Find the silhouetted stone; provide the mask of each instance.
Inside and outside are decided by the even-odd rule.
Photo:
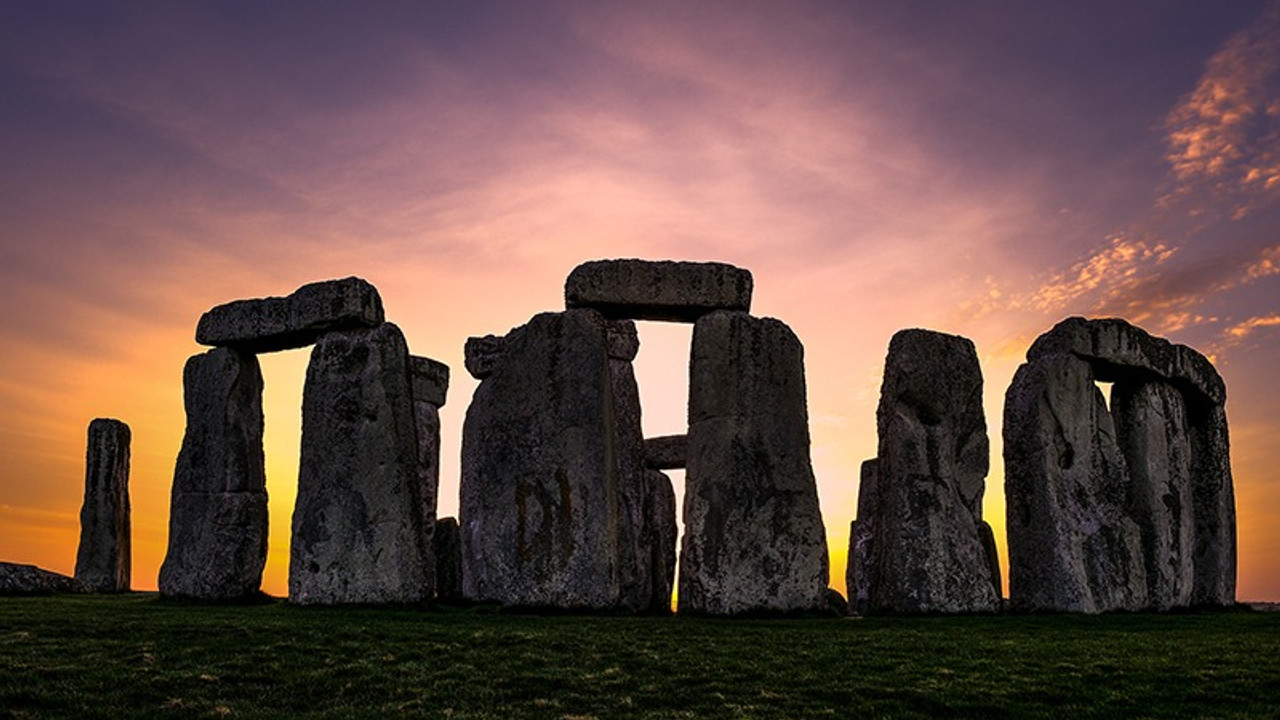
[[[507,338],[503,336],[486,335],[482,337],[471,337],[466,340],[464,348],[464,365],[469,374],[478,380],[483,380],[491,374],[494,368],[501,359],[505,346]]]
[[[1117,440],[1125,459],[1130,478],[1127,513],[1139,527],[1146,572],[1148,605],[1158,609],[1185,607],[1191,603],[1194,580],[1193,548],[1194,520],[1191,481],[1192,456],[1185,405],[1181,393],[1170,385],[1160,382],[1123,382],[1114,385],[1111,396],[1111,410],[1116,424]]]
[[[993,529],[985,520],[978,524],[979,538],[984,550],[985,557],[995,596],[998,600],[1003,599],[1003,590],[998,551]]]
[[[1007,393],[1004,418],[1005,489],[1010,566],[1010,603],[1015,609],[1095,612],[1140,609],[1146,605],[1146,579],[1139,528],[1124,512],[1131,484],[1116,438],[1114,426],[1089,364],[1073,355],[1045,355],[1020,367]]]
[[[610,318],[693,322],[707,313],[717,310],[749,311],[752,291],[752,277],[748,270],[721,263],[705,263],[620,259],[593,261],[581,264],[572,271],[566,280],[565,295],[567,308],[593,308]]]
[[[994,591],[988,556],[980,537],[982,499],[989,462],[989,447],[982,405],[982,376],[974,344],[966,338],[915,328],[896,333],[890,342],[877,414],[879,441],[876,500],[869,560],[869,610],[902,613],[959,613],[996,611],[1000,598]]]
[[[92,592],[121,592],[130,590],[131,570],[131,547],[129,483],[131,433],[128,425],[118,420],[98,418],[90,422],[88,430],[84,500],[80,514],[81,531],[74,576]]]
[[[759,611],[819,610],[825,602],[828,574],[826,542],[810,460],[802,344],[780,320],[754,318],[742,312],[714,312],[699,318],[693,333],[690,386],[688,448],[684,513],[685,531],[680,559],[679,611],[720,615]]]
[[[376,326],[385,321],[381,298],[373,285],[360,278],[350,277],[346,279],[317,282],[302,286],[288,296],[234,301],[211,309],[202,316],[197,326],[196,339],[199,344],[234,347],[249,352],[259,353],[303,347],[311,344],[326,332]]]
[[[593,609],[613,607],[619,596],[618,558],[619,484],[612,383],[604,318],[593,310],[540,314],[507,335],[503,352],[476,390],[467,412],[463,435],[460,519],[463,557],[463,595],[470,600],[498,602],[505,605]]]
[[[436,520],[433,538],[433,544],[436,566],[436,587],[437,597],[441,602],[456,603],[463,599],[462,589],[461,544],[458,521],[453,516]]]
[[[825,595],[825,605],[827,610],[836,615],[842,617],[846,617],[850,615],[850,606],[845,597],[838,591],[833,588],[827,588]]]
[[[329,333],[320,338],[313,349],[304,388],[298,492],[293,517],[289,583],[290,601],[297,604],[410,603],[431,597],[428,541],[425,512],[407,347],[399,328],[386,322],[376,328]]]
[[[449,377],[449,367],[428,358],[410,355],[409,362],[417,443],[418,463],[417,468],[422,508],[424,567],[424,580],[429,598],[436,586],[433,534],[436,524],[439,478],[440,432],[439,407],[445,402]]]
[[[675,494],[670,479],[662,472],[648,469],[645,473],[645,488],[644,523],[641,547],[649,552],[649,578],[652,583],[648,606],[644,608],[647,612],[670,614],[672,596],[675,584],[677,535]]]
[[[262,378],[256,356],[229,348],[218,348],[189,358],[184,370],[184,397],[186,428],[175,470],[170,509],[168,550],[159,575],[159,588],[161,595],[214,600],[232,600],[257,594],[266,558],[268,522],[263,449]]]
[[[428,403],[438,408],[443,407],[446,403],[447,394],[450,378],[450,369],[448,365],[426,357],[410,355],[410,365],[412,392],[415,400]]]
[[[1228,428],[1224,405],[1193,404],[1188,410],[1189,432],[1192,454],[1192,495],[1194,522],[1194,587],[1192,597],[1192,605],[1228,607],[1236,601],[1237,555],[1236,521],[1233,482],[1230,460]]]
[[[0,596],[43,595],[58,593],[86,593],[90,590],[81,582],[71,577],[39,568],[34,565],[0,562]]]
[[[652,604],[653,581],[650,577],[652,552],[644,545],[649,538],[645,531],[648,519],[645,514],[645,497],[647,489],[644,442],[638,389],[630,357],[634,357],[639,345],[632,321],[613,321],[606,323],[606,339],[608,348],[614,427],[614,452],[617,464],[618,494],[617,538],[619,592],[618,605],[633,612],[647,610]]]
[[[850,544],[846,574],[846,587],[851,611],[860,615],[866,615],[870,600],[870,571],[869,564],[872,558],[872,547],[875,521],[878,511],[878,464],[875,458],[862,462],[860,469],[860,482],[857,506],[857,519],[850,523]]]
[[[611,360],[632,361],[638,353],[640,345],[635,323],[629,320],[614,320],[606,323],[608,349],[608,353]]]
[[[673,435],[648,438],[644,442],[645,463],[650,468],[659,470],[678,469],[685,468],[687,461],[687,435]]]

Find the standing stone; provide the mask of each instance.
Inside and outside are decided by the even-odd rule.
[[[1130,483],[1111,418],[1089,363],[1070,355],[1046,355],[1019,368],[1006,395],[1004,429],[1005,488],[1010,565],[1010,603],[1015,609],[1093,612],[1140,609],[1146,605],[1146,581],[1139,528],[1125,513]]]
[[[436,525],[439,477],[440,433],[439,408],[445,403],[449,378],[449,366],[426,357],[410,356],[409,360],[417,445],[417,472],[422,508],[425,590],[426,598],[435,593],[437,584],[433,537]]]
[[[1188,409],[1189,429],[1192,454],[1192,495],[1194,522],[1194,585],[1191,604],[1198,606],[1227,607],[1235,603],[1237,568],[1236,519],[1227,422],[1224,405],[1199,402]]]
[[[130,590],[131,568],[131,542],[129,493],[130,451],[131,433],[128,425],[118,420],[101,418],[91,421],[88,430],[85,489],[80,518],[81,531],[74,576],[92,592],[123,592]]]
[[[676,508],[675,496],[671,481],[665,473],[650,469],[645,472],[645,493],[644,516],[646,521],[642,529],[641,547],[649,553],[648,564],[651,587],[648,605],[642,609],[650,613],[667,614],[671,612],[671,601],[675,584],[677,539]]]
[[[463,557],[463,592],[467,599],[519,606],[594,609],[613,607],[619,596],[619,467],[612,379],[604,318],[593,310],[540,314],[507,335],[501,357],[477,388],[467,412],[463,434],[460,519]]]
[[[890,342],[877,416],[879,441],[877,469],[877,498],[869,569],[869,610],[903,613],[947,613],[994,612],[1001,598],[994,593],[988,554],[981,539],[982,499],[989,462],[989,448],[982,402],[982,377],[975,347],[967,338],[924,330],[902,330]]]
[[[693,322],[707,313],[718,310],[749,311],[753,286],[752,276],[748,270],[721,263],[706,263],[622,259],[591,261],[575,267],[565,282],[566,308],[592,308],[611,318],[621,319]]]
[[[257,594],[266,560],[268,520],[263,448],[262,379],[256,356],[229,348],[218,348],[189,359],[184,370],[184,400],[187,425],[175,471],[170,510],[168,551],[158,578],[161,595],[212,600],[232,600]]]
[[[433,546],[436,563],[436,587],[438,600],[447,603],[458,603],[463,599],[462,590],[461,545],[458,521],[451,516],[436,521],[433,537]]]
[[[1194,580],[1193,548],[1194,520],[1191,480],[1191,451],[1185,405],[1180,392],[1164,382],[1118,382],[1112,387],[1111,410],[1116,426],[1118,443],[1124,455],[1130,479],[1127,513],[1139,527],[1147,581],[1147,603],[1155,609],[1185,607],[1191,603]]]
[[[299,604],[382,603],[412,603],[429,597],[423,491],[407,347],[403,336],[395,324],[385,323],[377,328],[330,333],[320,338],[312,352],[304,389],[298,492],[293,517],[289,583],[290,601]]]
[[[633,612],[648,610],[653,603],[652,552],[645,544],[650,538],[645,532],[647,521],[645,504],[647,487],[645,453],[639,392],[631,361],[638,353],[638,336],[633,321],[606,322],[606,338],[612,397],[618,486],[618,556],[619,606]]]
[[[312,344],[322,335],[328,332],[377,326],[384,321],[384,311],[379,293],[373,285],[360,278],[350,277],[344,279],[318,282],[304,285],[288,296],[234,301],[211,309],[200,318],[196,333],[196,341],[205,345],[234,347],[247,352],[268,352],[302,347]]]
[[[706,314],[694,326],[691,357],[688,451],[684,513],[685,531],[680,559],[680,612],[725,615],[757,611],[778,612],[822,609],[829,575],[826,541],[809,454],[809,441],[802,345],[783,322],[725,311]]]
[[[862,462],[860,469],[860,482],[857,506],[857,519],[850,523],[850,544],[846,574],[846,588],[850,610],[858,615],[865,615],[869,609],[871,572],[869,564],[873,556],[871,550],[875,526],[875,520],[879,511],[877,460],[873,458]]]

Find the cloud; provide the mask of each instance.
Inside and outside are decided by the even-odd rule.
[[[1280,326],[1280,314],[1270,314],[1272,315],[1253,317],[1241,322],[1235,324],[1226,329],[1224,335],[1238,340],[1242,340],[1261,328]]]

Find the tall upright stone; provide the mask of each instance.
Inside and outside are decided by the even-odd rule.
[[[1197,606],[1230,607],[1236,600],[1237,558],[1236,518],[1227,421],[1224,404],[1195,401],[1188,406],[1189,436],[1192,454],[1192,494],[1194,525],[1193,556],[1194,573],[1192,603]]]
[[[868,568],[869,610],[905,613],[960,613],[996,611],[1000,600],[991,576],[991,559],[982,538],[982,500],[989,463],[989,446],[982,403],[982,377],[975,346],[967,338],[914,328],[896,333],[890,342],[877,414],[879,440],[876,503]]]
[[[671,613],[671,602],[675,585],[678,531],[676,520],[676,501],[671,481],[667,475],[660,471],[650,469],[645,471],[644,518],[640,547],[647,555],[648,580],[651,584],[647,604],[641,608],[645,612],[659,614]]]
[[[429,598],[424,501],[407,345],[398,327],[386,322],[376,328],[326,333],[313,348],[304,388],[298,492],[294,511],[289,577],[290,601],[297,604],[410,603]]]
[[[457,603],[463,600],[462,587],[461,544],[458,519],[451,517],[437,519],[432,539],[436,566],[436,580],[437,600],[446,603]]]
[[[506,336],[502,350],[476,390],[466,416],[463,435],[460,517],[463,560],[463,593],[469,600],[495,602],[510,606],[538,606],[571,609],[600,609],[614,607],[620,595],[619,568],[620,481],[613,385],[605,320],[594,310],[573,310],[540,314]]]
[[[871,571],[869,565],[872,558],[872,547],[876,518],[879,511],[878,476],[878,461],[873,458],[861,463],[859,493],[857,503],[857,517],[850,525],[850,543],[846,571],[846,586],[847,600],[851,612],[864,616],[870,608],[870,581]]]
[[[127,425],[119,420],[99,418],[91,421],[88,430],[84,500],[80,514],[81,531],[74,577],[92,592],[122,592],[131,589],[131,539],[129,489],[131,431]]]
[[[232,600],[257,594],[266,560],[268,520],[263,448],[262,377],[256,356],[229,348],[217,348],[189,359],[184,370],[185,434],[176,465],[170,508],[168,550],[159,575],[159,592],[165,596],[217,600]]]
[[[446,401],[449,376],[449,366],[429,358],[411,355],[409,359],[417,445],[417,470],[422,512],[425,584],[428,598],[436,592],[437,583],[433,536],[435,531],[439,481],[440,431],[439,409]]]
[[[779,320],[755,318],[744,312],[718,311],[703,315],[694,326],[691,361],[688,448],[684,518],[685,531],[680,559],[679,611],[703,614],[728,615],[750,612],[782,612],[820,609],[824,605],[828,576],[827,548],[810,457],[802,345],[791,330]]]

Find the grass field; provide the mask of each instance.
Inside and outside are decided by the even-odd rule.
[[[768,620],[522,616],[474,610],[303,609],[276,603],[258,606],[218,607],[166,603],[149,594],[0,598],[0,717],[402,717],[496,718],[925,717],[1180,717],[1262,718],[1280,716],[1280,613],[1246,612],[1166,616],[919,618]]]

